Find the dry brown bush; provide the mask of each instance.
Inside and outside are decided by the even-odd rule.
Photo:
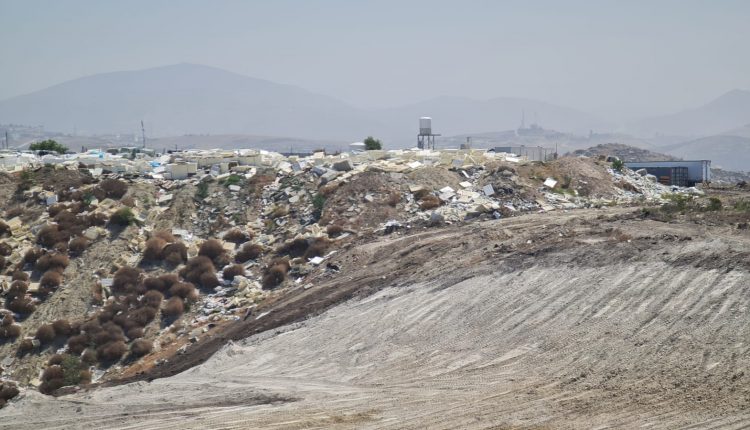
[[[11,246],[5,242],[1,242],[3,243],[0,243],[0,256],[9,256],[11,255],[13,250]]]
[[[45,254],[38,258],[35,265],[35,270],[42,272],[46,272],[52,270],[62,272],[68,266],[70,261],[67,255],[56,253],[49,253]]]
[[[143,252],[143,261],[154,262],[163,260],[164,256],[163,252],[164,248],[167,244],[165,240],[159,237],[152,237],[146,241],[145,248]]]
[[[184,312],[184,304],[182,299],[176,296],[166,301],[164,306],[162,310],[162,314],[167,317],[176,317],[180,315]]]
[[[62,282],[62,276],[58,271],[51,270],[44,273],[40,280],[40,287],[55,288],[60,286]]]
[[[28,282],[30,277],[27,273],[22,271],[23,270],[15,270],[12,274],[12,280],[15,281],[21,281]]]
[[[17,387],[14,382],[8,381],[2,381],[0,384],[0,399],[6,401],[11,399],[18,395],[19,391]]]
[[[157,309],[159,308],[164,297],[162,293],[156,290],[150,290],[144,294],[142,301],[145,306]]]
[[[139,269],[127,266],[122,266],[115,274],[113,280],[112,291],[118,294],[135,292],[139,284],[142,271]]]
[[[27,292],[28,288],[28,283],[23,281],[18,280],[12,282],[6,293],[6,300],[13,300],[19,298],[23,298]]]
[[[420,209],[424,211],[434,209],[440,206],[440,202],[439,198],[433,195],[428,195],[421,199],[420,205]]]
[[[0,327],[0,339],[5,338],[17,338],[21,333],[21,326],[16,324]]]
[[[102,227],[106,225],[109,219],[106,214],[100,212],[96,212],[87,216],[85,221],[88,226],[93,226]]]
[[[220,241],[213,239],[209,239],[202,243],[199,249],[198,255],[207,257],[212,260],[213,263],[218,266],[219,260],[227,253]]]
[[[177,240],[175,236],[170,233],[169,231],[163,230],[157,230],[151,233],[151,238],[159,238],[163,240],[168,243],[172,243],[176,241]]]
[[[128,339],[133,340],[140,338],[144,336],[144,328],[140,327],[134,327],[127,331],[127,335]]]
[[[420,188],[420,189],[413,193],[415,199],[417,200],[421,200],[430,195],[430,191],[425,188]]]
[[[331,224],[326,227],[326,232],[328,236],[334,238],[342,234],[344,230],[342,226],[335,224]]]
[[[141,357],[151,352],[153,346],[152,342],[144,339],[138,339],[131,344],[131,354],[135,357]]]
[[[225,280],[233,280],[235,276],[245,276],[246,272],[244,266],[240,264],[233,264],[235,265],[228,266],[224,269],[222,275]]]
[[[135,208],[136,204],[136,203],[135,199],[131,196],[129,196],[121,199],[120,201],[123,205],[131,208]]]
[[[244,232],[237,228],[235,228],[226,232],[223,236],[223,240],[231,243],[240,244],[249,241],[251,237]]]
[[[270,219],[275,219],[283,217],[289,214],[289,209],[287,206],[283,205],[278,205],[273,208],[269,215]]]
[[[217,277],[214,273],[210,273],[206,272],[201,275],[199,284],[202,288],[207,289],[212,289],[220,285],[220,283]]]
[[[67,347],[69,351],[73,354],[81,354],[89,345],[90,341],[90,336],[86,334],[82,334],[73,336],[68,339]]]
[[[327,197],[334,193],[339,186],[338,183],[334,183],[336,184],[327,184],[322,186],[318,189],[318,193],[323,196]]]
[[[215,268],[211,259],[206,256],[198,256],[188,261],[187,265],[180,270],[179,274],[186,280],[194,284],[199,284],[207,288],[209,287],[202,284],[202,276],[207,273],[213,275],[215,272]]]
[[[163,251],[164,260],[169,264],[175,266],[187,262],[187,248],[185,244],[181,242],[177,242],[166,245]]]
[[[244,263],[248,261],[257,259],[264,252],[264,248],[258,244],[247,243],[235,254],[235,262],[240,263]]]
[[[4,327],[9,326],[15,323],[14,317],[12,313],[8,312],[4,312],[3,315],[2,319],[0,321],[0,327]]]
[[[67,243],[70,238],[70,234],[66,230],[61,230],[59,226],[53,224],[49,224],[40,229],[37,235],[37,243],[48,248],[52,248],[55,244],[64,242]]]
[[[95,350],[94,350],[90,348],[86,348],[81,355],[81,361],[86,364],[89,365],[96,363],[97,359]]]
[[[33,350],[34,349],[33,340],[28,338],[23,338],[19,343],[18,350],[18,354],[22,355],[27,353]]]
[[[262,278],[262,284],[263,288],[267,289],[271,289],[276,287],[283,283],[286,278],[286,274],[287,270],[286,267],[280,264],[276,264],[269,268],[266,272]]]
[[[39,340],[42,344],[50,342],[55,339],[56,334],[54,329],[51,324],[43,324],[36,330],[35,338]]]
[[[298,237],[290,241],[283,244],[278,248],[277,247],[276,253],[280,255],[287,255],[293,258],[299,257],[303,256],[306,252],[309,246],[307,239],[301,238]]]
[[[50,366],[63,364],[62,363],[65,357],[63,354],[53,354],[49,359],[47,363],[49,367]]]
[[[4,236],[11,233],[11,230],[8,224],[1,220],[0,221],[0,237]]]
[[[79,375],[80,381],[79,380],[79,385],[84,384],[89,384],[91,383],[92,375],[90,371],[85,369],[80,371]]]
[[[40,248],[36,247],[28,250],[24,255],[24,264],[29,264],[34,265],[41,256],[44,255],[44,251]]]
[[[124,182],[119,180],[113,179],[106,179],[101,181],[97,188],[104,192],[105,198],[117,199],[121,199],[126,193],[128,189],[128,185]]]
[[[170,295],[173,296],[179,297],[183,299],[195,300],[197,297],[197,292],[195,287],[192,283],[186,282],[180,282],[182,283],[177,283],[172,286],[169,291]]]
[[[396,191],[391,191],[393,192],[389,193],[387,200],[386,198],[386,202],[389,206],[393,207],[396,207],[399,202],[400,202],[402,198],[400,193]]]
[[[52,323],[53,328],[57,336],[69,336],[73,333],[73,329],[69,321],[65,319],[58,319]]]
[[[20,217],[25,214],[25,209],[21,206],[14,206],[10,208],[6,211],[6,213],[5,218],[10,220],[11,219],[16,217]],[[0,221],[1,224],[3,222],[1,221]]]
[[[305,258],[311,258],[324,255],[330,245],[330,241],[326,238],[322,237],[318,237],[311,240],[309,245],[304,255]]]
[[[121,340],[110,342],[100,346],[97,349],[97,357],[100,362],[107,363],[116,361],[120,359],[127,351],[127,346],[125,342]]]
[[[86,250],[89,245],[89,240],[83,236],[79,236],[71,240],[68,246],[69,251],[76,255],[80,255]]]
[[[32,300],[28,298],[24,297],[19,297],[12,300],[7,304],[7,309],[19,314],[23,314],[25,315],[33,313],[36,308],[36,306]]]

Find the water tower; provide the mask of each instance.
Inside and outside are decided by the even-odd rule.
[[[441,134],[433,134],[431,126],[431,117],[420,117],[419,122],[418,147],[420,149],[435,149],[435,137]]]

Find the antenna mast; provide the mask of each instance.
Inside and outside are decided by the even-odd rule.
[[[143,120],[141,120],[142,136],[142,146],[144,150],[146,148],[146,144],[145,131]]]

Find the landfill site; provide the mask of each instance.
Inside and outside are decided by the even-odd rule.
[[[412,149],[288,155],[262,150],[200,150],[158,154],[90,151],[68,155],[3,154],[0,175],[0,429],[204,429],[492,428],[497,429],[659,428],[745,428],[750,417],[750,327],[746,320],[750,305],[750,187],[746,184],[691,179],[685,166],[677,186],[645,164],[629,164],[607,154],[562,156],[542,161],[503,151]]]

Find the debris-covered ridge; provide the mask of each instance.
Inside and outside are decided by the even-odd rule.
[[[162,365],[175,354],[184,354],[207,333],[235,320],[261,317],[263,305],[279,300],[287,291],[312,288],[317,275],[336,276],[340,268],[330,260],[340,248],[362,245],[377,235],[487,219],[512,217],[526,213],[659,201],[671,193],[702,193],[698,190],[665,187],[643,172],[615,171],[605,160],[567,157],[547,163],[529,162],[513,155],[468,151],[370,151],[365,153],[330,155],[320,152],[308,157],[287,157],[264,151],[218,151],[188,152],[133,160],[90,153],[67,157],[46,156],[31,161],[4,178],[0,192],[7,196],[0,231],[3,245],[2,290],[4,307],[2,356],[3,377],[50,392],[62,386],[80,384],[126,373],[128,369]],[[54,377],[66,362],[75,376]]]

